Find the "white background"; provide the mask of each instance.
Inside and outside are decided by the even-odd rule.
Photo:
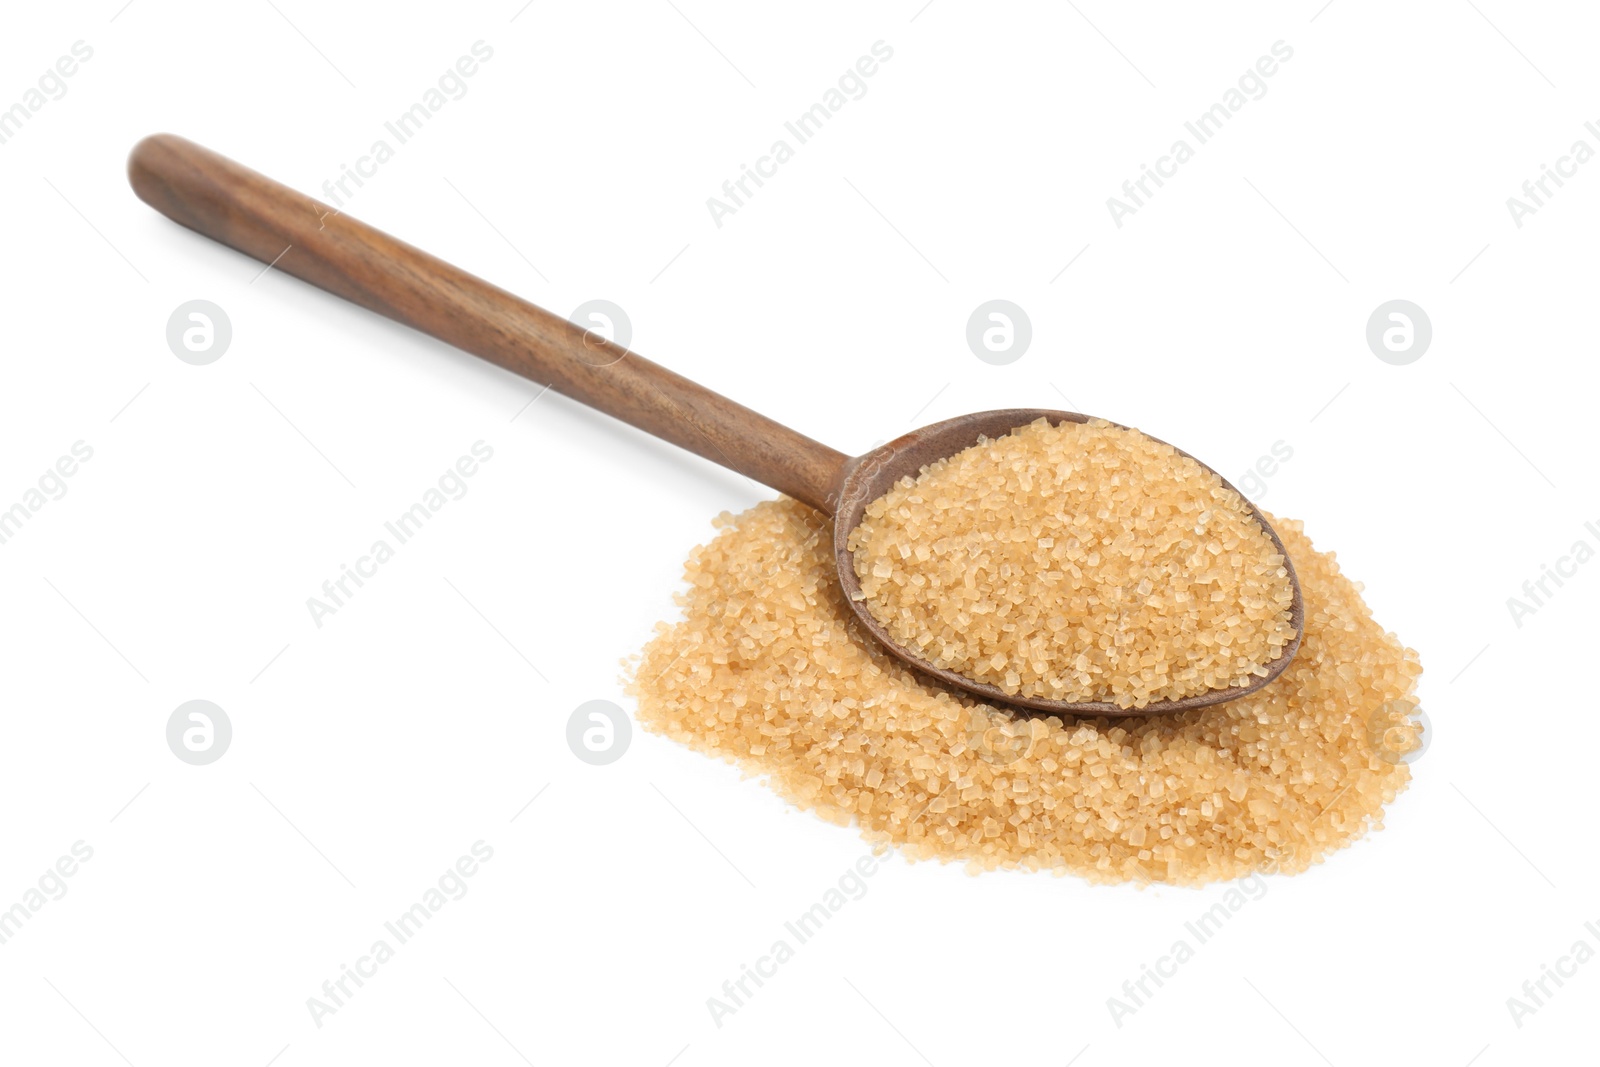
[[[16,902],[79,839],[94,855],[0,952],[0,1061],[19,1064],[734,1063],[1203,1062],[1503,1064],[1591,1062],[1600,962],[1586,966],[1518,1029],[1505,1002],[1600,920],[1593,824],[1595,562],[1517,627],[1505,602],[1600,522],[1592,459],[1594,246],[1600,162],[1587,166],[1518,229],[1505,202],[1600,118],[1594,13],[1582,5],[1470,2],[1190,5],[900,3],[753,5],[718,0],[351,4],[106,1],[7,8],[0,37],[0,107],[10,106],[79,39],[95,54],[0,151],[5,226],[0,508],[12,505],[79,439],[95,454],[0,552],[3,746],[0,909]],[[453,351],[176,227],[130,194],[123,160],[141,135],[177,131],[315,195],[481,38],[494,58],[348,203],[348,211],[563,314],[596,297],[627,309],[637,350],[842,450],[859,451],[921,423],[995,406],[1059,406],[1135,424],[1238,476],[1281,440],[1294,452],[1257,498],[1337,553],[1382,622],[1421,652],[1435,740],[1381,831],[1300,878],[1278,879],[1119,1029],[1105,1003],[1227,890],[1095,888],[1065,879],[887,862],[868,889],[719,1029],[705,1005],[866,851],[854,833],[796,813],[738,771],[641,732],[614,765],[585,766],[566,747],[567,716],[584,700],[624,698],[619,666],[667,616],[683,559],[717,512],[754,504],[763,489],[550,394]],[[496,454],[421,534],[319,630],[305,604],[480,438]],[[867,87],[719,230],[704,204],[881,39],[895,50]],[[319,1029],[305,1005],[480,838],[495,855],[427,927]],[[1295,50],[1267,87],[1119,230],[1105,204],[1280,39]],[[1433,320],[1433,346],[1409,367],[1380,363],[1363,339],[1372,309],[1395,297],[1418,302]],[[1008,367],[980,363],[963,339],[968,314],[997,296],[1028,310],[1033,346]],[[218,763],[186,766],[164,742],[172,709],[200,697],[226,709],[235,737]],[[234,341],[211,366],[180,363],[165,344],[167,316],[196,297],[226,309]]]

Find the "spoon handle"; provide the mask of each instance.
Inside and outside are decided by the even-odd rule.
[[[137,196],[172,220],[287,273],[562,393],[651,434],[830,513],[831,497],[847,457],[529,302],[205,148],[174,135],[160,134],[142,140],[129,155],[129,180]]]

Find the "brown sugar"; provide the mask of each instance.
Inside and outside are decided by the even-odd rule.
[[[900,644],[930,663],[1016,695],[1079,703],[1106,701],[1128,709],[1251,683],[1293,642],[1292,585],[1276,546],[1238,493],[1200,463],[1161,441],[1102,420],[1054,425],[1040,419],[998,439],[987,440],[907,476],[868,508],[849,541],[867,610]]]
[[[856,824],[866,840],[916,859],[960,860],[974,870],[1017,868],[1075,874],[1092,881],[1196,884],[1268,870],[1296,873],[1381,825],[1384,808],[1409,782],[1409,767],[1395,754],[1420,743],[1410,720],[1393,709],[1408,707],[1421,669],[1416,655],[1373,621],[1354,583],[1342,575],[1331,554],[1316,552],[1297,522],[1272,519],[1297,570],[1305,604],[1304,643],[1286,671],[1259,692],[1222,705],[1168,715],[1126,718],[1027,717],[930,684],[883,652],[855,621],[837,586],[828,521],[804,505],[782,498],[718,520],[717,538],[691,554],[679,622],[664,624],[631,668],[641,726],[739,766],[797,805],[839,824]]]

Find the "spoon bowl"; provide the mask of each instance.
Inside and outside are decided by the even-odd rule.
[[[922,428],[853,459],[533,304],[204,147],[166,133],[139,141],[128,158],[129,181],[138,196],[171,219],[274,268],[487,360],[832,515],[838,576],[847,601],[865,631],[895,657],[929,677],[996,704],[1061,715],[1131,716],[1173,712],[1220,703],[1256,692],[1284,670],[1300,644],[1304,610],[1299,586],[1279,538],[1252,504],[1251,511],[1284,558],[1293,589],[1292,620],[1297,636],[1252,684],[1127,709],[1108,702],[1073,703],[1005,694],[1001,689],[929,664],[896,643],[856,597],[861,590],[847,542],[866,508],[901,478],[976,444],[980,437],[997,438],[1040,417],[1084,423],[1088,416],[1042,409],[1009,409],[971,414]]]
[[[1181,699],[1154,701],[1140,708],[1125,708],[1108,701],[1072,702],[1015,694],[931,663],[897,642],[867,608],[848,544],[850,535],[859,526],[866,508],[884,495],[903,477],[916,478],[926,466],[977,444],[980,438],[997,439],[1042,417],[1054,424],[1064,422],[1087,423],[1092,416],[1047,409],[1001,409],[964,415],[925,426],[848,461],[841,468],[836,488],[830,492],[835,566],[846,601],[860,625],[896,659],[926,675],[992,703],[1063,716],[1126,716],[1164,714],[1211,706],[1252,694],[1272,682],[1289,666],[1303,639],[1304,608],[1300,585],[1280,538],[1256,506],[1239,495],[1283,559],[1292,590],[1291,623],[1296,634],[1276,659],[1265,665],[1265,675],[1254,678],[1249,685],[1212,690]],[[1226,488],[1239,491],[1218,474]]]

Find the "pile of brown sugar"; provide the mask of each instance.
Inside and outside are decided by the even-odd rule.
[[[1304,642],[1287,670],[1258,693],[1222,705],[1165,716],[1079,719],[1031,718],[935,687],[887,655],[863,632],[843,601],[833,569],[829,522],[804,505],[782,498],[718,520],[721,532],[687,561],[682,620],[662,625],[633,666],[630,685],[643,727],[742,767],[798,806],[840,824],[856,823],[869,843],[896,847],[910,859],[964,860],[971,870],[1018,868],[1076,874],[1092,881],[1197,884],[1263,871],[1298,872],[1382,824],[1383,809],[1410,780],[1400,754],[1421,742],[1407,715],[1421,668],[1416,655],[1373,621],[1354,583],[1341,574],[1331,554],[1317,553],[1296,522],[1271,519],[1298,573],[1305,605]]]
[[[1127,708],[1250,684],[1278,660],[1297,634],[1291,616],[1293,589],[1282,556],[1245,501],[1213,472],[1169,445],[1103,420],[1051,424],[1043,418],[997,439],[986,440],[908,476],[868,507],[849,541],[866,608],[900,645],[932,664],[1015,695],[1078,703],[1105,701]]]

